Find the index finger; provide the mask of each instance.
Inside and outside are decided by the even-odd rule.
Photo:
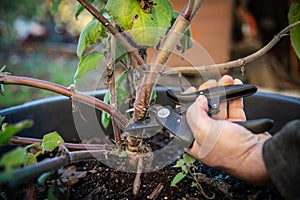
[[[238,98],[240,99],[235,99],[230,101],[229,103],[228,110],[228,118],[233,121],[242,121],[246,120],[245,111],[244,113],[243,107],[244,109],[243,102],[243,98]],[[234,79],[234,84],[242,84],[242,81],[238,79]]]

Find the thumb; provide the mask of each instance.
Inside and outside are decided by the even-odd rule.
[[[197,99],[192,105],[188,108],[186,116],[187,117],[187,121],[194,135],[195,139],[198,143],[200,143],[204,140],[206,133],[207,133],[212,122],[212,120],[208,115],[208,103],[207,98],[201,95]]]

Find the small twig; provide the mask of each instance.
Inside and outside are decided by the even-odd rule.
[[[21,85],[33,87],[42,89],[54,92],[70,98],[74,100],[77,100],[88,105],[107,112],[108,113],[118,120],[124,127],[128,124],[128,119],[123,116],[123,114],[118,111],[112,113],[112,111],[111,107],[102,101],[98,99],[76,91],[72,91],[66,87],[60,85],[45,81],[37,79],[24,77],[5,75],[1,76],[0,77],[0,84],[6,84]]]
[[[116,147],[115,145],[111,145],[103,144],[105,145],[97,144],[88,144],[70,143],[64,143],[64,145],[67,149],[72,151],[77,150],[112,150],[116,149]],[[37,142],[42,143],[42,139],[31,138],[15,136],[10,139],[9,144],[14,145],[20,145],[24,146],[32,144]]]
[[[165,186],[161,183],[159,183],[152,192],[149,196],[148,198],[152,200],[155,200],[159,195],[164,187]]]
[[[110,102],[112,113],[117,112],[118,108],[117,95],[115,81],[115,53],[116,49],[115,44],[115,40],[113,37],[109,37],[109,49],[111,53],[109,57],[109,64],[107,65],[106,74],[105,81],[106,79],[106,84],[110,84],[109,85]],[[111,120],[113,129],[114,137],[116,143],[119,147],[121,144],[121,137],[120,130],[116,121],[112,116],[112,118]]]
[[[124,47],[127,51],[131,53],[132,55],[137,61],[140,65],[144,65],[145,63],[145,62],[139,54],[137,53],[136,48],[133,47],[128,41],[114,26],[94,7],[87,1],[85,0],[76,0],[88,11],[101,23],[108,29]]]
[[[141,176],[143,169],[143,158],[142,156],[138,156],[137,166],[137,170],[135,178],[133,185],[133,194],[136,195],[139,193],[141,185]]]
[[[112,111],[112,113],[117,112],[118,107],[117,102],[117,95],[115,87],[115,72],[113,72],[112,79],[110,85],[110,99]],[[114,118],[112,118],[112,122],[113,130],[115,138],[115,141],[118,146],[122,145],[121,144],[121,137],[120,130],[117,123]]]
[[[264,55],[278,43],[282,37],[285,37],[290,30],[300,25],[300,21],[298,21],[286,27],[282,30],[276,35],[274,37],[269,43],[257,51],[245,57],[235,60],[224,63],[210,65],[194,66],[188,66],[174,67],[168,68],[164,70],[163,75],[171,74],[176,73],[182,73],[193,74],[202,72],[227,70],[233,68],[242,66],[257,59],[258,58]]]

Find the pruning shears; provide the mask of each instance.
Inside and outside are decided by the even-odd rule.
[[[188,107],[196,100],[199,95],[203,95],[207,98],[209,109],[208,114],[211,115],[216,114],[220,112],[220,103],[226,101],[246,97],[254,94],[257,90],[256,86],[248,84],[240,84],[236,85],[233,85],[221,87],[216,87],[187,94],[181,94],[177,93],[173,90],[167,90],[166,92],[169,99],[181,107],[177,108],[173,108],[170,106],[163,106],[155,104],[149,107],[148,112],[148,116],[144,119],[136,121],[127,126],[125,130],[133,134],[139,135],[141,137],[150,137],[154,135],[163,128],[167,129],[172,134],[182,143],[184,147],[189,147],[194,140],[194,137],[187,122],[186,118],[183,114],[187,111]],[[267,131],[272,128],[274,122],[270,119],[261,118],[263,119],[258,119],[234,122],[246,128],[254,133],[261,133]]]

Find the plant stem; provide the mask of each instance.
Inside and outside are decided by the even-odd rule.
[[[70,143],[64,143],[64,145],[67,149],[71,151],[78,150],[113,150],[116,148],[115,145],[111,145],[103,144],[105,145],[97,144],[88,144]],[[42,143],[42,140],[40,139],[23,137],[15,136],[11,138],[9,142],[10,145],[20,145],[24,146],[32,144],[37,142]]]
[[[294,28],[300,25],[300,21],[298,21],[286,27],[282,30],[276,35],[274,37],[269,43],[257,51],[245,57],[235,60],[224,63],[210,65],[194,66],[188,66],[174,67],[167,69],[163,72],[163,75],[171,74],[176,73],[185,73],[189,74],[202,72],[227,70],[233,68],[242,66],[257,59],[258,58],[266,54],[271,49],[280,41],[282,37],[286,36],[289,31]]]
[[[116,38],[124,47],[127,51],[131,53],[132,55],[137,61],[140,65],[145,65],[145,62],[139,54],[137,53],[136,48],[133,47],[129,42],[114,26],[94,7],[87,1],[85,0],[76,0],[88,11],[101,23],[107,28],[107,30],[111,32]]]
[[[189,20],[192,15],[194,9],[195,1],[196,0],[189,0],[189,2],[187,8],[186,8],[184,13],[183,14],[184,18],[188,20]]]
[[[196,0],[188,3],[194,4],[192,13],[190,10],[190,5],[186,6],[181,15],[180,14],[173,25],[171,29],[164,38],[161,42],[161,45],[159,49],[155,54],[151,62],[150,70],[146,72],[141,81],[134,105],[135,109],[134,114],[134,120],[143,118],[146,111],[149,105],[151,95],[164,67],[164,65],[174,49],[176,45],[179,42],[183,35],[189,27],[191,21],[199,9],[202,4],[203,0]],[[188,16],[188,19],[184,18]],[[190,14],[185,15],[189,12]]]
[[[113,156],[113,154],[109,154],[109,151],[103,150],[91,150],[89,151],[81,151],[67,152],[63,155],[56,157],[44,160],[33,165],[25,166],[26,167],[16,169],[9,172],[10,173],[5,173],[0,175],[0,185],[7,183],[11,188],[15,187],[24,182],[30,179],[37,177],[42,174],[46,172],[59,169],[61,167],[81,161],[84,161],[96,159],[108,159],[107,156]]]
[[[90,106],[96,107],[97,109],[105,111],[117,119],[124,127],[128,124],[128,120],[119,112],[118,111],[114,112],[112,112],[112,108],[108,105],[102,101],[98,99],[79,92],[72,91],[72,90],[60,85],[45,81],[32,78],[23,77],[6,75],[2,75],[1,77],[0,75],[0,84],[8,84],[21,85],[33,87],[42,89],[54,92],[70,98],[73,100],[77,100]]]
[[[112,79],[110,85],[110,99],[112,111],[112,113],[117,112],[118,107],[117,102],[117,95],[115,87],[115,70],[112,75]],[[121,137],[120,130],[117,124],[117,123],[113,117],[112,119],[112,123],[114,135],[116,144],[119,146],[121,145]]]

